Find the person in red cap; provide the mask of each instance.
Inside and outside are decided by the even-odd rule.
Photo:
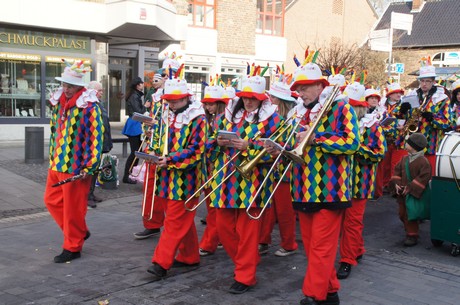
[[[380,125],[379,116],[375,113],[367,114],[369,105],[365,98],[365,86],[356,82],[347,86],[344,93],[349,99],[349,103],[355,111],[359,120],[359,127],[361,136],[359,149],[353,156],[352,183],[351,190],[352,194],[351,207],[346,209],[341,229],[340,250],[340,264],[337,274],[337,279],[346,279],[350,274],[352,266],[356,266],[359,259],[365,254],[364,241],[362,234],[364,226],[363,219],[367,200],[374,197],[374,185],[376,174],[377,164],[382,160],[386,150],[386,143],[382,127]]]
[[[152,264],[147,271],[153,275],[153,282],[167,277],[168,270],[172,267],[189,269],[198,267],[200,261],[198,239],[194,219],[196,213],[187,211],[184,207],[185,201],[194,194],[202,182],[202,173],[206,134],[206,120],[201,103],[191,101],[186,81],[182,79],[167,79],[165,85],[163,98],[165,105],[165,109],[161,117],[162,123],[155,124],[153,131],[154,136],[150,148],[156,156],[160,156],[156,162],[157,172],[156,187],[154,197],[155,202],[163,206],[165,211],[164,228],[161,234],[152,258]],[[198,197],[191,198],[192,204],[197,204]],[[183,65],[177,73],[178,76],[183,69]]]
[[[270,203],[266,201],[273,187],[273,174],[269,175],[266,183],[260,187],[262,180],[268,175],[272,160],[269,155],[263,153],[260,160],[248,174],[250,176],[245,178],[240,171],[235,171],[236,166],[241,166],[243,162],[250,161],[258,155],[263,148],[263,141],[259,140],[259,136],[265,138],[272,136],[282,123],[282,119],[276,112],[276,106],[271,104],[265,92],[265,78],[251,73],[253,76],[243,78],[242,90],[236,93],[239,99],[235,101],[230,101],[225,112],[217,122],[214,134],[208,141],[208,146],[219,152],[214,163],[214,170],[224,169],[216,177],[211,186],[214,191],[211,195],[211,205],[216,208],[216,221],[219,238],[225,250],[232,260],[235,266],[234,273],[234,282],[229,289],[229,293],[238,294],[244,293],[257,283],[256,270],[260,258],[258,251],[258,245],[260,233],[260,222],[250,217],[248,213],[255,216],[259,214],[263,206]],[[224,138],[221,131],[232,132],[237,136],[232,139]],[[233,162],[224,167],[230,157],[237,155]],[[262,187],[259,195],[255,198],[256,192]],[[251,207],[247,213],[246,208]]]
[[[407,116],[408,111],[410,107],[409,103],[401,103],[401,98],[404,92],[399,83],[393,82],[387,86],[386,101],[384,105],[386,111],[383,117],[392,117],[398,119],[388,125],[383,127],[387,144],[387,151],[383,160],[379,163],[377,171],[382,178],[378,180],[378,184],[377,189],[385,189],[387,188],[395,166],[403,156],[407,155],[407,153],[404,149],[404,136],[402,132],[403,125]]]
[[[291,182],[291,192],[294,210],[298,212],[300,228],[308,264],[302,287],[302,291],[305,296],[300,303],[305,305],[326,304],[338,305],[340,301],[338,293],[340,286],[334,266],[336,255],[341,224],[345,209],[351,206],[351,194],[349,186],[351,185],[351,155],[357,151],[360,138],[356,114],[350,105],[340,97],[335,99],[322,117],[317,117],[333,87],[324,88],[329,84],[322,76],[320,68],[315,63],[307,63],[302,66],[298,66],[294,74],[294,82],[290,89],[299,92],[302,103],[307,110],[300,119],[300,130],[295,139],[295,147],[301,142],[307,144],[301,157],[305,163],[301,164],[294,163]],[[305,139],[306,134],[313,122],[317,122],[314,132],[310,138]]]
[[[290,192],[290,170],[285,174],[281,181],[278,180],[286,169],[286,162],[279,162],[275,176],[275,180],[279,185],[274,194],[271,208],[266,210],[261,219],[262,224],[261,233],[259,244],[259,253],[264,254],[268,253],[269,245],[272,242],[271,235],[276,222],[278,224],[281,240],[279,249],[275,251],[274,256],[284,257],[292,255],[298,252],[298,245],[296,241],[296,216],[292,206],[292,202]],[[284,75],[280,76],[280,81],[275,81],[271,86],[268,92],[271,102],[278,107],[277,111],[285,120],[289,120],[293,116],[295,112],[296,99],[292,97],[290,87],[286,82],[282,80]]]
[[[215,125],[221,114],[223,114],[229,99],[224,97],[225,91],[223,87],[219,85],[206,86],[204,97],[201,102],[203,103],[208,124],[208,136],[210,136],[214,133]],[[216,222],[216,208],[211,206],[211,200],[208,198],[206,202],[207,211],[206,222],[206,227],[201,238],[199,252],[201,256],[206,256],[214,254],[219,244],[219,240]],[[214,170],[213,165],[216,156],[210,146],[206,149],[207,153],[206,163],[208,176],[212,176]],[[209,187],[204,190],[206,195],[212,191]]]
[[[96,90],[86,89],[86,84],[83,79],[85,74],[91,71],[90,67],[86,66],[80,61],[75,61],[72,65],[65,61],[67,66],[61,76],[55,78],[62,83],[62,87],[52,94],[50,100],[52,111],[50,123],[51,132],[50,137],[49,166],[44,198],[45,204],[51,215],[63,233],[62,253],[54,257],[54,263],[65,263],[80,257],[84,242],[90,235],[85,218],[87,211],[87,201],[93,175],[99,166],[102,151],[103,137],[104,130],[101,109],[97,104],[98,100]],[[53,187],[59,182],[77,175],[81,175],[81,179]]]

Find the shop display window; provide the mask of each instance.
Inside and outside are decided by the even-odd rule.
[[[0,52],[0,117],[5,118],[13,118],[20,117],[25,118],[40,117],[40,98],[41,94],[40,81],[40,63],[41,59],[40,55],[8,53]]]
[[[61,86],[61,82],[55,79],[55,77],[60,77],[66,66],[62,59],[64,59],[70,63],[72,63],[76,60],[83,60],[86,64],[90,64],[90,59],[74,58],[64,58],[60,56],[45,56],[45,72],[46,76],[45,81],[45,97],[47,102],[51,96],[52,93],[57,90]],[[50,119],[51,115],[51,111],[49,103],[47,103],[45,108],[46,112],[45,117]],[[83,78],[83,83],[89,83],[91,80],[91,73],[87,73]]]

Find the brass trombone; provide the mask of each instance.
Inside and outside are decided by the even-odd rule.
[[[264,212],[268,206],[268,204],[277,188],[291,166],[293,161],[290,161],[288,165],[280,178],[280,179],[267,200],[266,203],[260,212],[258,216],[254,216],[250,213],[250,209],[258,196],[262,190],[264,185],[266,184],[272,172],[275,168],[278,162],[281,157],[283,152],[290,141],[300,123],[300,119],[299,119],[286,141],[284,146],[282,148],[281,153],[277,156],[262,182],[252,200],[248,205],[246,209],[246,213],[251,219],[256,220],[260,219]],[[295,116],[295,113],[289,120]]]
[[[262,150],[258,152],[254,158],[250,160],[247,159],[243,160],[239,166],[236,166],[236,169],[245,179],[250,180],[254,167],[256,166],[267,151],[267,150],[268,149],[264,148]],[[275,141],[279,139],[289,128],[289,126],[287,122],[291,120],[295,115],[294,113],[290,118],[284,121],[283,122],[274,133],[279,132],[277,136],[273,139],[271,140]]]
[[[299,144],[296,148],[290,151],[283,151],[282,154],[290,160],[298,164],[305,165],[305,160],[304,162],[303,154],[315,131],[322,118],[330,108],[335,99],[338,94],[340,89],[339,85],[336,84],[329,95],[326,99],[315,121],[311,123],[307,132],[303,140]]]
[[[229,174],[217,185],[215,189],[204,197],[198,204],[191,208],[187,208],[187,203],[191,200],[205,188],[207,184],[211,181],[237,157],[242,153],[240,151],[236,154],[228,161],[210,178],[189,198],[185,201],[184,206],[187,211],[192,211],[196,210],[199,206],[209,198],[214,191],[218,189],[224,183],[237,171],[246,179],[250,179],[252,171],[257,164],[266,152],[265,148],[258,152],[255,158],[251,160],[245,159],[241,162],[239,166]],[[279,132],[274,141],[278,139],[288,128],[287,122],[295,116],[293,115],[292,117],[282,123],[274,133]],[[253,137],[252,139],[257,139],[262,134],[259,130]]]
[[[142,167],[144,166],[145,162],[145,160],[142,160],[142,162],[138,172],[135,174],[132,173],[132,168],[133,170],[134,165],[138,159],[138,158],[136,155],[130,166],[129,171],[133,177],[138,177],[142,171]],[[145,135],[138,150],[138,152],[142,152],[144,149],[144,145],[146,142],[147,140],[147,143],[151,143],[152,142],[153,134],[149,138],[146,136]],[[163,107],[159,107],[154,114],[153,116],[154,120],[159,112],[159,110]],[[147,129],[150,130],[151,130],[151,126]]]
[[[169,134],[169,106],[163,99],[163,105],[159,108],[164,108],[164,111],[162,111],[162,115],[160,127],[160,133],[162,129],[164,129],[162,134],[160,134],[159,140],[160,144],[162,139],[163,145],[162,157],[168,156],[169,152],[168,146]],[[153,217],[154,204],[155,198],[157,173],[158,169],[155,167],[155,175],[154,177],[153,188],[151,206],[150,214],[148,220],[151,220]],[[143,202],[142,209],[142,217],[145,218],[145,200],[147,192],[148,184],[149,172],[151,164],[148,163],[146,178],[146,186],[144,192]],[[165,124],[164,128],[162,128],[161,124]],[[151,137],[153,140],[153,132]]]
[[[211,191],[208,195],[207,195],[196,205],[191,208],[187,207],[188,202],[189,202],[205,188],[214,178],[241,154],[241,151],[237,153],[232,157],[204,183],[201,187],[184,202],[184,206],[186,210],[191,212],[197,209],[202,203],[206,201],[207,197],[208,199],[212,193]],[[237,171],[233,170],[230,174],[225,177],[222,181],[216,188],[217,189],[226,181]],[[261,134],[260,130],[254,135],[253,139],[257,139]]]

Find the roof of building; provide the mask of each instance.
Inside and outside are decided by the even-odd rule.
[[[390,29],[391,12],[410,14],[414,16],[411,35],[408,35],[406,31],[398,30],[394,30],[394,36],[393,47],[424,47],[451,46],[460,45],[460,33],[458,20],[460,9],[460,1],[456,0],[435,0],[425,2],[419,12],[411,12],[412,6],[412,2],[395,2],[390,4],[380,19],[375,30]]]

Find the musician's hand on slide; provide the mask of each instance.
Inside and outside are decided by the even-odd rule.
[[[167,158],[165,157],[160,157],[157,163],[157,166],[161,168],[166,168],[167,166]]]
[[[276,157],[277,156],[281,153],[279,149],[277,149],[271,145],[270,145],[265,142],[264,144],[264,148],[266,149],[269,154]]]
[[[248,141],[240,138],[236,139],[232,139],[231,142],[236,149],[241,150],[246,150],[248,146]]]
[[[217,137],[217,142],[219,146],[226,146],[230,145],[230,140],[222,138],[223,137]]]

